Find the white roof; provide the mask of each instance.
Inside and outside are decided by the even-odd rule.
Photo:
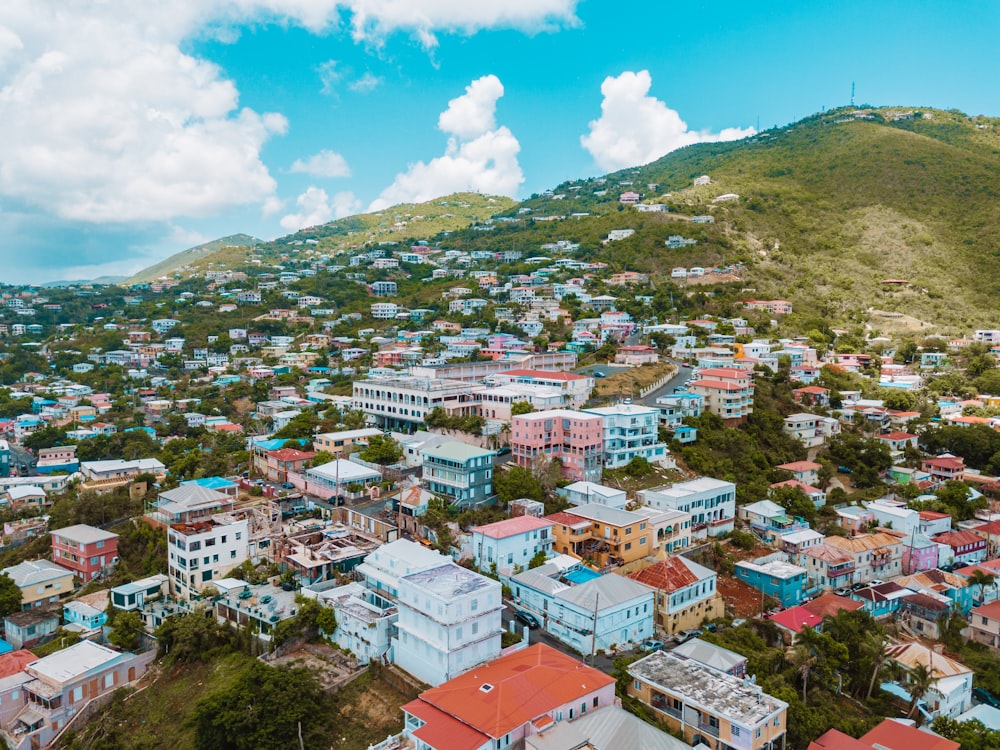
[[[812,540],[825,538],[824,535],[812,529],[805,529],[780,535],[784,543],[799,544]]]
[[[34,561],[26,561],[4,569],[0,572],[8,575],[20,589],[60,578],[68,575],[72,576],[73,572],[47,560],[38,560]]]
[[[84,640],[29,664],[27,668],[42,678],[46,678],[61,684],[77,679],[94,670],[121,659],[122,653],[88,640]]]
[[[41,497],[45,497],[46,493],[42,488],[36,485],[12,486],[6,491],[11,501],[19,501],[26,498]]]
[[[118,538],[117,534],[84,524],[79,524],[71,526],[57,529],[52,532],[62,538],[84,545]]]
[[[166,468],[164,464],[157,459],[153,458],[144,458],[131,461],[120,460],[116,459],[85,462],[81,462],[81,469],[95,473],[103,473],[117,471],[127,471],[132,470],[156,472],[162,472]]]
[[[587,481],[577,481],[562,488],[568,492],[589,495],[598,495],[604,497],[614,497],[626,494],[624,490],[613,488],[596,483]]]
[[[600,608],[616,606],[647,594],[652,598],[654,590],[650,587],[628,578],[613,574],[607,574],[573,587],[568,590],[557,594],[558,598],[588,610],[593,611],[595,604]]]
[[[772,501],[765,499],[743,507],[743,511],[748,514],[752,513],[758,515],[768,518],[787,514],[783,507]]]
[[[381,478],[381,473],[377,471],[344,459],[336,459],[323,465],[310,469],[307,473],[343,484]]]

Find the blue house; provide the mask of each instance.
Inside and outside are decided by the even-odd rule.
[[[169,580],[165,574],[157,574],[150,577],[118,586],[110,589],[111,603],[115,608],[123,610],[131,610],[142,609],[145,603],[162,598],[166,594]]]
[[[887,582],[880,584],[860,589],[851,593],[851,598],[862,603],[864,610],[873,617],[877,619],[891,616],[899,610],[902,598],[911,596],[914,592],[901,586],[894,582]]]
[[[807,582],[807,572],[805,568],[787,562],[783,553],[776,553],[753,561],[740,562],[736,564],[735,573],[738,578],[779,603],[782,607],[789,607],[798,604],[804,599]]]
[[[181,482],[181,485],[196,485],[225,494],[232,497],[236,496],[238,491],[238,487],[236,483],[222,477],[215,476],[211,477],[205,477]]]
[[[107,613],[80,601],[72,601],[65,604],[63,608],[63,618],[65,622],[65,629],[79,631],[91,631],[99,629],[108,621]]]

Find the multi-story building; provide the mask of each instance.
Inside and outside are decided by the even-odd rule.
[[[568,554],[601,566],[628,564],[649,555],[656,545],[656,533],[646,515],[595,504],[574,507],[570,512],[558,512],[545,518],[553,523],[552,532],[554,536],[556,553]]]
[[[432,409],[439,407],[454,416],[466,416],[478,413],[479,403],[476,387],[460,380],[440,379],[411,376],[378,377],[355,381],[353,387],[353,399],[356,406],[373,418],[379,427],[411,431],[424,426],[427,415]]]
[[[396,603],[379,595],[356,581],[345,585],[320,592],[318,598],[333,609],[337,626],[332,634],[325,634],[342,649],[353,653],[361,665],[391,658],[391,643],[398,615]]]
[[[808,576],[806,588],[808,593],[841,588],[848,586],[852,583],[856,567],[854,555],[847,551],[827,544],[821,543],[804,550],[794,558],[796,563],[806,569]]]
[[[374,281],[370,287],[373,294],[378,297],[386,297],[395,296],[398,292],[397,283],[393,281],[383,281]]]
[[[839,421],[831,417],[827,417],[806,413],[797,413],[785,417],[783,430],[787,434],[800,440],[808,448],[822,446],[829,437],[840,433],[841,425]]]
[[[243,562],[250,559],[249,529],[247,518],[236,518],[227,514],[216,514],[206,520],[173,524],[168,529],[168,566],[172,593],[179,598],[189,600]]]
[[[453,503],[461,507],[477,507],[485,504],[493,499],[493,459],[495,452],[456,441],[453,441],[421,450],[423,472],[422,483],[429,491],[447,498]]]
[[[548,632],[580,653],[589,654],[620,647],[626,649],[652,637],[654,630],[654,593],[652,589],[638,582],[613,574],[607,574],[576,585],[563,588],[552,596],[546,613],[545,626]]]
[[[372,303],[370,310],[372,317],[377,320],[391,320],[400,312],[401,308],[396,303],[388,302]]]
[[[685,660],[663,651],[656,651],[628,666],[630,678],[628,693],[654,710],[656,716],[673,730],[682,732],[685,740],[692,745],[703,744],[712,750],[743,748],[747,750],[777,750],[784,745],[787,722],[787,704],[763,692],[759,686],[690,659]]]
[[[118,535],[114,533],[86,525],[80,524],[53,531],[51,535],[52,555],[54,563],[69,569],[85,584],[105,575],[118,561],[117,544]]]
[[[167,526],[173,524],[194,522],[206,519],[215,514],[232,510],[235,505],[235,499],[223,493],[197,484],[189,484],[159,493],[156,500],[148,504],[145,519],[154,525]]]
[[[525,369],[513,369],[499,372],[486,378],[485,382],[494,385],[527,385],[542,386],[558,389],[564,398],[564,405],[574,409],[581,408],[589,399],[595,382],[593,377],[569,372]]]
[[[674,556],[632,573],[628,577],[655,589],[656,626],[668,635],[700,626],[703,622],[723,616],[725,612],[725,604],[716,587],[717,576],[716,572],[684,557]]]
[[[735,573],[736,577],[755,588],[776,601],[783,607],[790,607],[801,602],[804,597],[808,577],[806,569],[787,561],[784,553],[776,553],[753,561],[741,561],[736,564]]]
[[[655,408],[634,404],[621,404],[611,406],[586,409],[585,413],[597,415],[603,419],[603,436],[604,466],[611,469],[625,467],[633,458],[642,458],[652,463],[666,464],[672,461],[664,443],[659,441],[658,432],[659,421],[658,412]]]
[[[963,481],[965,472],[964,458],[945,454],[945,455],[923,459],[920,468],[929,474],[932,482],[941,483],[948,481]]]
[[[825,544],[838,548],[852,555],[855,561],[855,571],[851,582],[868,582],[874,580],[886,580],[902,575],[902,560],[903,542],[895,536],[882,532],[864,534],[851,537],[830,536],[823,540]]]
[[[3,693],[2,733],[8,747],[17,750],[48,746],[77,713],[94,700],[134,682],[145,673],[147,666],[155,656],[155,650],[139,654],[118,651],[88,640],[84,640],[50,655],[30,662],[21,671],[4,678],[4,686],[14,684],[14,689]]]
[[[407,539],[399,539],[379,547],[367,556],[362,564],[356,569],[367,587],[378,594],[394,599],[398,598],[399,580],[403,576],[432,568],[436,568],[448,562],[450,558]]]
[[[4,439],[0,439],[0,477],[9,477],[11,469],[11,454],[9,442]]]
[[[499,656],[501,647],[502,613],[501,583],[449,562],[441,566],[403,576],[399,580],[397,636],[393,643],[394,660],[397,665],[419,679],[431,685],[438,685]]]
[[[991,603],[982,605],[971,610],[969,620],[969,635],[972,640],[986,645],[993,649],[995,653],[1000,651],[1000,601],[995,601]]]
[[[404,733],[420,750],[493,750],[497,748],[520,747],[543,728],[575,719],[615,704],[614,678],[544,644],[534,644],[422,693],[418,698],[404,705]]]
[[[495,571],[504,577],[528,568],[531,561],[538,554],[549,555],[554,542],[550,528],[555,524],[550,520],[527,515],[522,515],[471,529],[474,561],[480,570]]]
[[[735,368],[709,368],[699,371],[697,379],[688,382],[690,392],[701,395],[704,399],[704,409],[720,417],[728,426],[745,422],[753,410],[754,385],[752,372]]]
[[[965,665],[918,642],[890,644],[885,651],[888,663],[901,669],[903,676],[898,685],[904,692],[910,680],[913,670],[922,665],[934,678],[929,689],[923,697],[922,706],[930,719],[945,716],[954,719],[972,706],[973,671]]]
[[[699,477],[695,479],[646,490],[640,490],[637,495],[641,503],[655,509],[666,509],[679,510],[690,514],[692,526],[692,537],[703,539],[707,536],[717,536],[733,531],[736,511],[736,487],[734,483],[707,477]]]
[[[972,565],[984,561],[987,555],[987,539],[971,531],[959,530],[936,534],[932,540],[938,544],[942,554],[938,558],[949,564]]]
[[[674,431],[683,425],[683,420],[688,417],[695,418],[700,417],[704,406],[704,398],[699,393],[675,393],[670,395],[658,397],[656,403],[659,410],[660,424]]]
[[[517,464],[529,469],[537,456],[541,455],[560,459],[564,477],[577,481],[597,482],[601,479],[604,442],[604,421],[601,416],[577,411],[556,409],[514,416],[511,421],[510,437],[512,457]]]

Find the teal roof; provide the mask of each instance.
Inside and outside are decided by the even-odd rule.
[[[484,449],[457,441],[451,441],[431,449],[425,449],[423,453],[439,458],[462,462],[475,458],[495,455],[494,451]]]

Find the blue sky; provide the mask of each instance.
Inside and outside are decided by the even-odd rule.
[[[469,188],[524,197],[567,180],[644,162],[694,141],[735,138],[848,102],[853,80],[858,104],[955,107],[971,114],[1000,115],[992,34],[1000,25],[1000,4],[919,2],[758,3],[710,2],[624,4],[593,0],[182,0],[137,6],[125,0],[8,0],[0,10],[0,214],[2,282],[22,282],[128,273],[201,241],[241,231],[269,240],[302,226],[385,205]]]

